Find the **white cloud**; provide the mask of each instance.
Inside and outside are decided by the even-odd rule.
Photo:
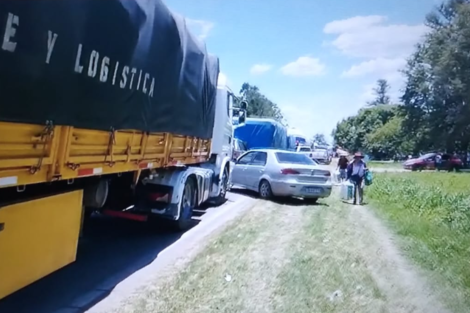
[[[186,18],[186,24],[187,26],[199,39],[204,40],[207,38],[214,27],[215,26],[213,22],[203,20],[199,20]]]
[[[330,43],[337,49],[345,55],[353,57],[368,58],[405,58],[411,54],[416,44],[427,31],[427,27],[422,24],[415,25],[399,24],[393,24],[387,23],[387,17],[374,15],[370,16],[358,16],[343,20],[334,21],[327,24],[324,28],[324,33],[338,36]]]
[[[253,75],[260,75],[265,73],[272,69],[272,65],[266,64],[256,64],[251,67],[250,72]]]
[[[377,78],[382,78],[392,82],[400,80],[402,76],[399,70],[404,68],[406,64],[406,60],[403,58],[395,58],[391,59],[383,58],[376,58],[351,66],[348,70],[343,72],[341,76],[343,77],[350,78],[368,76],[373,76]]]
[[[377,15],[372,15],[370,16],[358,16],[342,20],[337,20],[329,23],[325,25],[324,29],[324,33],[329,34],[340,34],[345,32],[358,31],[364,30],[371,26],[374,26],[384,22],[388,19],[386,17]]]
[[[284,75],[289,76],[301,77],[302,76],[318,76],[324,74],[325,70],[325,64],[321,63],[319,59],[308,56],[299,57],[296,61],[287,64],[281,68],[281,71]]]

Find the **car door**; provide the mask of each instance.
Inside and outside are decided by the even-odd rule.
[[[246,181],[247,188],[258,191],[258,187],[261,177],[264,173],[267,160],[267,152],[257,151],[259,152],[255,152],[254,156],[250,162],[247,166],[244,173]]]
[[[255,152],[249,152],[239,158],[235,164],[233,169],[231,175],[232,184],[237,185],[239,185],[245,187],[246,180],[245,178],[245,174],[248,164],[252,162],[251,161],[254,156]]]
[[[435,170],[436,166],[436,155],[434,155],[425,160],[425,169],[430,170]]]

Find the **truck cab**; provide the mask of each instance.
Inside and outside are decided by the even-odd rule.
[[[142,179],[140,188],[144,195],[138,197],[141,201],[137,206],[137,210],[147,212],[174,221],[178,229],[184,230],[191,226],[192,210],[208,200],[218,205],[225,202],[227,190],[231,179],[230,161],[232,160],[234,123],[233,105],[234,101],[234,94],[226,85],[220,84],[217,87],[215,117],[212,139],[210,160],[193,166],[176,166],[170,169],[165,168],[152,171],[150,175]],[[243,124],[244,118],[238,118],[236,124]],[[241,110],[237,109],[237,113]]]

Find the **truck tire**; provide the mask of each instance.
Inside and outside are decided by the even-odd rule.
[[[109,181],[106,179],[100,179],[100,180],[84,188],[83,204],[87,209],[97,210],[102,208],[105,204],[108,198],[109,192]]]
[[[259,189],[259,194],[261,198],[267,200],[273,197],[271,186],[267,180],[263,180],[260,182]]]
[[[196,187],[194,179],[188,178],[185,184],[181,201],[180,202],[180,210],[178,219],[174,223],[175,228],[179,231],[184,231],[190,228],[193,224],[192,218],[194,209],[197,202],[196,201],[197,194],[196,193]]]
[[[226,201],[226,196],[228,188],[229,178],[229,172],[228,167],[225,167],[225,168],[222,175],[221,180],[222,187],[220,191],[218,196],[214,199],[214,203],[217,205],[221,205],[225,203]]]

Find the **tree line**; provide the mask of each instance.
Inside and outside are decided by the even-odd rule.
[[[405,80],[405,85],[398,103],[392,103],[389,94],[390,86],[386,80],[380,79],[374,91],[375,100],[369,103],[354,116],[346,118],[339,122],[333,131],[332,136],[337,144],[350,150],[366,152],[377,158],[390,158],[399,155],[416,154],[431,151],[454,152],[467,154],[470,142],[470,0],[448,0],[434,9],[424,20],[429,30],[407,61],[406,66],[402,70]]]
[[[243,83],[239,92],[240,99],[236,99],[237,103],[241,98],[247,102],[247,117],[270,118],[282,123],[282,124],[286,125],[282,112],[278,105],[269,99],[263,94],[260,91],[258,87],[245,82]]]

